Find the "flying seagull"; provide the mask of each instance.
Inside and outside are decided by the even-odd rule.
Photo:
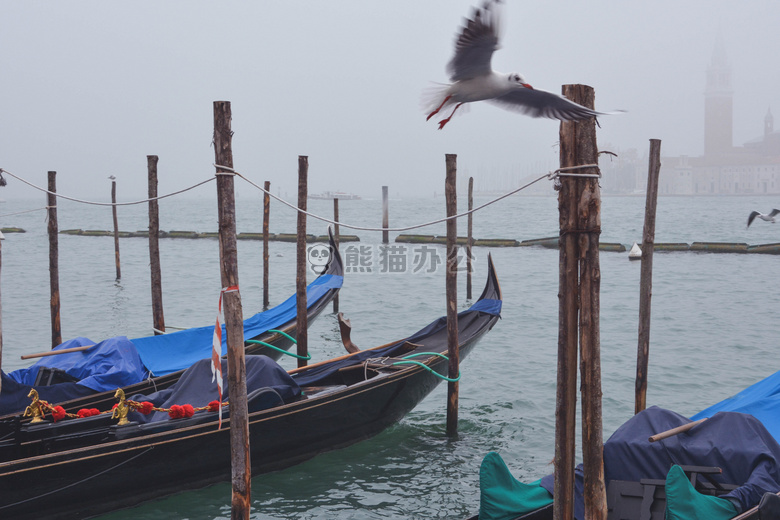
[[[520,73],[502,73],[494,71],[491,66],[492,55],[499,47],[499,18],[498,5],[502,0],[486,0],[481,8],[475,8],[472,17],[466,20],[455,41],[455,55],[446,67],[452,83],[438,86],[428,92],[426,103],[427,120],[446,108],[456,105],[449,116],[439,122],[439,129],[443,128],[464,103],[486,100],[509,110],[517,111],[535,118],[542,117],[569,121],[583,119],[606,114],[589,109],[551,92],[534,89]]]
[[[748,228],[756,217],[762,220],[774,223],[776,222],[775,216],[780,214],[780,210],[774,208],[770,213],[766,214],[762,214],[756,211],[752,211],[749,216],[747,223]]]

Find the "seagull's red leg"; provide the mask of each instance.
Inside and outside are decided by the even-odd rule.
[[[445,98],[438,108],[437,108],[427,116],[426,121],[427,121],[441,110],[446,103],[448,102],[451,97],[451,95],[449,95],[445,97]]]
[[[455,113],[455,111],[464,103],[458,103],[453,110],[449,117],[440,121],[439,124],[439,129],[442,129],[451,119]]]

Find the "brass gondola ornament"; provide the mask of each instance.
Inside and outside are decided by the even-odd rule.
[[[42,401],[40,401],[37,390],[31,389],[27,397],[32,399],[31,405],[27,406],[23,414],[23,417],[32,417],[31,424],[43,422],[43,418],[45,414],[45,410]]]
[[[119,419],[118,425],[125,425],[129,423],[129,420],[127,419],[127,415],[130,410],[130,406],[127,404],[125,395],[124,391],[120,388],[118,388],[115,393],[114,397],[120,400],[113,410],[112,415],[112,419]]]

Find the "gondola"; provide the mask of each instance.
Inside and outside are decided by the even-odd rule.
[[[175,387],[146,397],[163,407],[147,417],[137,412],[128,413],[129,425],[106,425],[104,415],[22,427],[18,436],[0,446],[0,514],[4,518],[80,518],[133,505],[144,501],[230,479],[229,395],[225,422],[220,430],[217,424],[219,411],[203,410],[187,418],[164,419],[165,407],[185,396],[193,406],[200,406],[217,394],[205,360],[189,370]],[[405,339],[286,372],[266,358],[247,356],[247,383],[252,474],[256,475],[294,465],[327,451],[342,448],[373,436],[400,420],[440,383],[448,372],[446,318],[442,317]],[[500,318],[501,294],[492,261],[489,257],[487,282],[481,296],[470,308],[458,314],[459,355],[462,360]],[[184,381],[201,381],[193,390]],[[145,397],[134,396],[132,403]],[[205,384],[210,391],[200,392]]]
[[[615,431],[604,444],[604,473],[609,520],[652,520],[702,518],[710,520],[780,520],[780,392],[780,371],[737,394],[688,418],[658,407],[651,407],[635,415]],[[480,467],[480,514],[469,520],[553,520],[554,483],[552,474],[530,485],[516,481],[497,453],[489,453]],[[584,516],[582,467],[578,467],[575,473],[575,519],[582,520]]]
[[[113,405],[115,389],[121,386],[127,395],[149,392],[168,388],[180,378],[186,368],[199,359],[210,356],[214,325],[165,334],[129,340],[125,337],[110,338],[91,349],[89,354],[77,352],[46,357],[28,369],[21,369],[22,375],[0,373],[2,380],[2,391],[0,395],[0,438],[7,434],[9,428],[15,428],[19,419],[14,415],[30,403],[26,396],[34,387],[41,398],[54,405],[59,404],[68,412],[86,408],[100,408]],[[258,354],[277,359],[293,345],[297,334],[296,295],[292,295],[282,303],[245,320],[245,353],[249,355]],[[333,253],[324,271],[307,287],[308,323],[311,324],[336,296],[343,282],[343,262],[329,229],[330,249]],[[93,343],[85,338],[77,338],[56,348],[63,349]],[[200,344],[200,350],[193,352],[192,343]],[[223,334],[223,352],[226,352],[226,334]]]

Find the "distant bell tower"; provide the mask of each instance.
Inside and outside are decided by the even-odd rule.
[[[721,35],[718,34],[711,62],[707,69],[706,76],[705,105],[705,137],[704,156],[717,156],[731,153],[733,146],[733,105],[732,72],[726,55],[725,48]]]
[[[769,108],[765,117],[764,126],[764,132],[765,138],[774,132],[773,123],[773,116]]]

